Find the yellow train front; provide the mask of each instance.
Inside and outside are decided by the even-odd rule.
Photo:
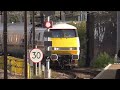
[[[61,23],[53,25],[52,29],[51,27],[50,30],[52,33],[52,39],[51,37],[52,45],[52,49],[51,62],[51,66],[55,66],[54,67],[58,66],[62,68],[69,67],[73,67],[77,65],[78,63],[79,56],[80,52],[80,41],[78,36],[77,29],[76,27],[65,23]]]

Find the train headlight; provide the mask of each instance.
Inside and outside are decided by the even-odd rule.
[[[77,47],[72,47],[70,48],[68,49],[70,50],[77,50]]]
[[[52,50],[59,50],[59,48],[55,47],[53,47]]]
[[[72,50],[77,50],[77,47],[72,47]]]
[[[77,47],[52,47],[52,50],[77,50]]]
[[[68,49],[72,50],[74,49],[70,48]]]

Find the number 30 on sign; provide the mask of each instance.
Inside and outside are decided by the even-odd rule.
[[[43,54],[41,50],[37,48],[36,48],[32,50],[31,49],[30,55],[30,59],[35,63],[36,63],[40,62],[43,58]]]

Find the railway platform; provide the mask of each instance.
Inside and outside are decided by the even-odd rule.
[[[110,64],[107,66],[95,77],[92,79],[118,79],[116,77],[118,69],[119,71],[120,69],[120,63],[113,63],[115,64]],[[120,75],[119,74],[119,76],[120,76]]]

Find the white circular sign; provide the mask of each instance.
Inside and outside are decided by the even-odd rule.
[[[30,59],[35,63],[36,63],[40,62],[43,58],[43,54],[41,50],[37,48],[36,48],[32,50],[31,50],[30,54],[28,55],[30,55]]]
[[[51,26],[50,22],[46,22],[46,25],[44,26],[49,27]]]

